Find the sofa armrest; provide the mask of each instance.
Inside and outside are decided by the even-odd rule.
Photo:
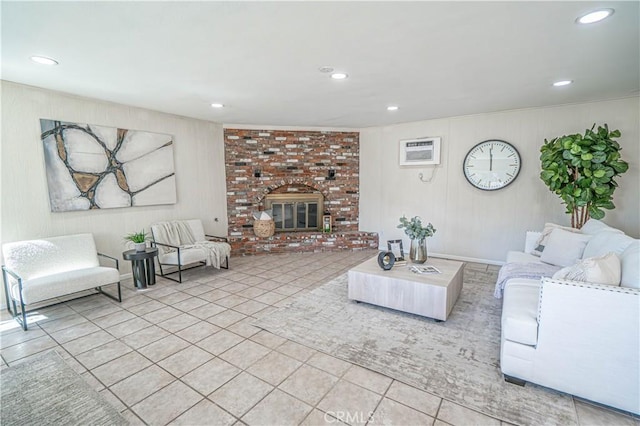
[[[119,260],[116,258],[99,252],[97,254],[98,256],[106,258],[114,261],[116,265],[116,269],[120,270],[119,269]]]
[[[224,242],[228,242],[228,237],[215,236],[213,235],[205,234],[205,238],[206,237],[212,241],[218,240]]]
[[[537,383],[615,406],[621,399],[638,403],[640,368],[640,290],[629,288],[543,278],[540,293],[538,320],[538,339],[536,347],[535,369]]]

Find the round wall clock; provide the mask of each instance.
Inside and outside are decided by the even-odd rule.
[[[487,140],[476,145],[468,152],[464,160],[463,167],[464,175],[470,184],[482,190],[496,190],[504,188],[515,180],[519,173],[521,165],[520,156],[516,148],[509,143],[501,140]]]

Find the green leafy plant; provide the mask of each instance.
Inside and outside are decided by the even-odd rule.
[[[622,160],[620,155],[621,147],[614,139],[621,136],[620,130],[609,131],[607,124],[594,131],[595,123],[592,128],[586,130],[584,135],[578,134],[567,135],[549,140],[545,140],[540,150],[541,170],[540,177],[553,193],[559,195],[566,207],[566,212],[571,215],[571,226],[580,229],[589,218],[600,219],[606,215],[603,209],[611,209],[616,208],[612,201],[614,191],[618,185],[614,178],[628,170],[629,164]]]
[[[411,239],[416,239],[420,240],[435,235],[436,230],[431,223],[423,227],[420,217],[415,216],[409,220],[403,215],[400,219],[400,224],[396,227],[399,229],[404,229],[405,234]]]
[[[149,240],[149,237],[147,233],[143,230],[141,231],[136,233],[132,233],[125,236],[124,239],[126,242],[139,243],[143,243]]]

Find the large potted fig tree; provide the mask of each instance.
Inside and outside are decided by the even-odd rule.
[[[571,226],[580,229],[589,218],[600,219],[605,215],[604,209],[615,209],[612,199],[614,191],[618,185],[615,178],[628,170],[628,163],[621,159],[621,146],[613,139],[621,136],[620,130],[609,131],[607,124],[594,131],[595,125],[583,134],[567,135],[546,140],[540,150],[541,170],[540,177],[553,193],[559,195],[566,207],[566,212],[571,215]]]

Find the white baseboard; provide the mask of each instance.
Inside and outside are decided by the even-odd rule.
[[[448,259],[466,262],[482,263],[486,264],[495,265],[501,266],[505,264],[505,261],[500,261],[489,259],[476,258],[472,257],[460,256],[448,254],[428,252],[428,256],[438,258]],[[379,246],[379,250],[386,251],[387,247],[383,247]],[[408,251],[405,251],[405,256],[408,257]]]

